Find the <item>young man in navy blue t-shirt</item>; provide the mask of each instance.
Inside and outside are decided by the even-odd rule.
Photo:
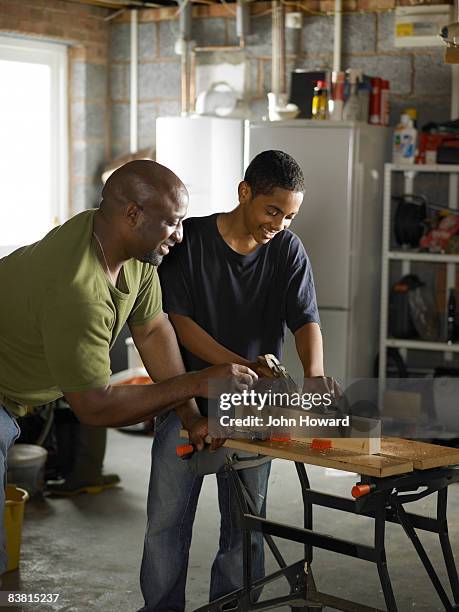
[[[286,326],[293,332],[305,377],[323,376],[323,348],[311,265],[300,239],[288,229],[303,201],[304,179],[301,169],[292,157],[280,151],[265,151],[254,158],[238,188],[239,204],[232,212],[185,220],[183,242],[164,260],[159,270],[163,294],[163,305],[176,330],[187,370],[199,370],[209,365],[230,362],[248,365],[262,376],[267,374],[256,358],[269,352],[281,359]],[[148,521],[141,575],[141,584],[145,602],[144,612],[178,612],[185,610],[185,587],[193,522],[202,482],[187,463],[176,458],[175,449],[179,443],[180,422],[173,411],[157,419],[156,437],[153,445],[148,507]],[[217,474],[221,526],[219,549],[212,567],[210,593],[211,601],[238,589],[242,584],[242,538],[237,507],[228,477]],[[260,512],[264,517],[270,463],[238,472]],[[264,575],[263,536],[255,533],[252,540],[254,581]],[[198,400],[201,413],[207,416],[207,402]]]

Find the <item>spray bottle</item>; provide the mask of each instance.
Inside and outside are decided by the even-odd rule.
[[[413,122],[409,115],[404,113],[401,116],[400,124],[395,127],[393,145],[393,162],[396,164],[413,164],[415,159],[417,135],[417,131],[414,127]]]

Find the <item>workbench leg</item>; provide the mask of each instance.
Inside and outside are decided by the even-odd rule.
[[[242,599],[238,603],[241,607],[242,610],[249,610],[250,606],[252,577],[252,565],[251,542],[251,534],[249,530],[243,529],[243,588],[244,594]]]
[[[304,512],[303,523],[304,521],[304,528],[312,531],[313,527],[313,507],[309,500],[308,493],[310,489],[310,485],[306,470],[304,463],[294,462],[297,472],[301,487]],[[305,569],[304,584],[304,598],[307,599],[316,592],[316,588],[311,565],[313,557],[313,547],[306,543],[304,546]],[[313,609],[309,607],[296,608],[292,607],[292,612],[317,612],[318,608]]]
[[[396,503],[396,508],[399,521],[407,535],[413,544],[417,553],[427,572],[432,583],[446,610],[448,611],[454,609],[444,589],[432,564],[421,542],[420,541],[414,528],[406,514],[404,509],[400,503]]]
[[[312,531],[313,525],[312,505],[309,501],[307,492],[311,488],[305,467],[303,463],[295,463],[295,465],[301,486],[304,511],[304,528]],[[309,569],[313,556],[313,547],[306,543],[304,547],[305,559]]]
[[[238,598],[238,609],[243,610],[250,610],[252,577],[252,560],[251,531],[242,526],[243,564],[243,595]],[[247,500],[244,495],[243,486],[236,471],[232,468],[228,468],[228,475],[231,479],[233,488],[235,492],[237,501],[241,515],[248,514],[249,510]]]
[[[438,491],[437,504],[437,519],[440,524],[439,538],[448,575],[454,600],[456,604],[459,604],[459,580],[456,566],[449,538],[447,516],[447,487],[446,487]]]
[[[387,563],[385,549],[385,498],[382,498],[376,511],[375,520],[375,548],[378,554],[377,567],[387,609],[388,612],[397,612],[397,607],[387,567]]]

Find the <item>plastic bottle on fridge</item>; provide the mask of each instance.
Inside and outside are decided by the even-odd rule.
[[[390,90],[390,81],[382,79],[381,84],[381,124],[384,126],[389,126],[390,122],[390,102],[389,98]]]
[[[402,114],[400,124],[395,127],[393,145],[393,162],[396,164],[413,164],[415,159],[417,135],[417,130],[413,127],[413,122],[407,114]]]
[[[372,89],[370,99],[370,117],[369,122],[374,125],[382,125],[381,116],[381,101],[382,79],[378,77],[371,78],[371,85]]]
[[[319,120],[324,120],[328,118],[328,92],[327,83],[324,81],[318,81],[314,89],[314,96],[312,102],[312,118]]]
[[[329,101],[329,116],[331,120],[338,121],[342,120],[343,116],[344,96],[345,74],[344,72],[332,72],[332,97]]]
[[[347,121],[356,120],[359,118],[360,112],[360,106],[358,94],[357,71],[353,70],[348,71],[350,86],[350,92],[348,97],[345,103],[343,111],[343,119]]]

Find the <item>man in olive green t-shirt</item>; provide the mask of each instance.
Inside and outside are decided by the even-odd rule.
[[[119,426],[137,423],[174,407],[196,447],[202,448],[207,431],[207,420],[202,418],[193,398],[207,395],[207,379],[218,377],[233,378],[238,388],[246,388],[256,380],[256,373],[244,366],[225,364],[186,375],[173,329],[162,311],[160,287],[156,268],[172,246],[182,240],[182,221],[187,209],[188,195],[185,186],[170,170],[151,160],[129,162],[113,173],[104,186],[100,208],[83,212],[51,231],[39,242],[19,249],[0,261],[0,457],[0,574],[4,571],[6,562],[3,543],[3,514],[6,453],[19,432],[12,416],[24,414],[28,406],[42,405],[63,396],[82,423],[101,426]],[[133,339],[148,373],[158,384],[117,387],[110,386],[109,350],[126,321],[129,326]]]

